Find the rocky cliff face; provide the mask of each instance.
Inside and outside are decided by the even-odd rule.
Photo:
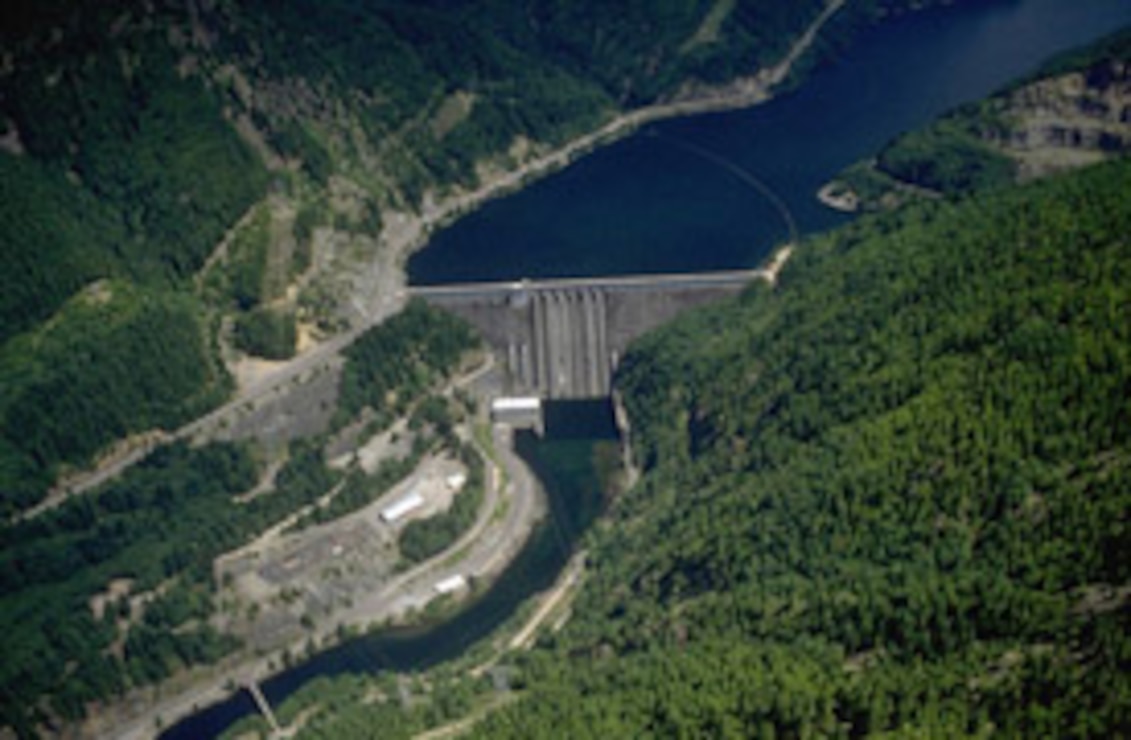
[[[996,143],[1019,162],[1019,177],[1029,180],[1056,171],[1092,163],[1105,157],[1131,149],[1131,62],[1110,59],[1085,70],[1044,79],[1023,87],[1005,97],[1002,107],[1010,128]]]

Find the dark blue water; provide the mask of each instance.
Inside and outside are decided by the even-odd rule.
[[[755,109],[664,122],[597,152],[520,193],[492,203],[439,234],[408,264],[412,282],[421,283],[715,269],[754,266],[790,234],[782,215],[750,179],[772,189],[786,206],[803,234],[832,228],[848,218],[820,206],[813,193],[846,165],[871,155],[894,135],[923,124],[957,104],[982,97],[1032,68],[1049,55],[1131,23],[1131,0],[998,0],[940,9],[893,21],[859,35],[849,50],[822,65],[799,90]],[[556,521],[567,525],[542,529],[494,588],[453,620],[430,629],[362,638],[325,652],[265,683],[264,690],[271,703],[279,703],[313,677],[353,672],[420,669],[455,656],[503,622],[526,598],[554,581],[572,545],[600,507],[591,473],[591,431],[544,447],[526,438],[522,447],[549,491]],[[255,709],[242,691],[236,698],[197,713],[164,733],[165,738],[211,738]],[[561,430],[578,428],[565,419]]]
[[[709,151],[770,187],[786,205],[803,233],[822,231],[842,223],[847,218],[821,206],[813,197],[817,189],[845,166],[872,155],[896,134],[924,124],[959,103],[978,99],[1032,69],[1050,54],[1088,41],[1131,22],[1131,0],[1022,0],[970,3],[905,17],[860,34],[846,52],[824,62],[798,91],[751,110],[665,121],[597,152],[520,193],[489,204],[440,233],[408,262],[410,281],[419,284],[558,276],[691,271],[755,266],[789,233],[781,215],[758,189],[692,148]]]

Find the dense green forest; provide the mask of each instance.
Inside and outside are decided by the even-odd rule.
[[[218,633],[210,620],[215,608],[214,560],[328,492],[343,478],[324,464],[325,435],[293,443],[269,493],[241,502],[236,498],[257,484],[261,471],[261,452],[248,444],[212,444],[195,448],[183,443],[161,446],[116,480],[27,521],[10,524],[0,531],[0,672],[0,723],[23,732],[44,720],[81,718],[88,702],[114,699],[128,689],[162,680],[182,666],[212,662],[239,646],[231,636]],[[368,377],[379,394],[343,397],[343,402],[370,404],[375,422],[393,417],[392,407],[408,413],[411,403],[442,382],[473,344],[467,325],[415,301],[402,314],[362,335],[346,362],[345,376],[363,388]],[[300,526],[339,516],[366,505],[411,471],[424,453],[441,443],[455,451],[450,410],[442,400],[420,404],[417,441],[405,460],[391,460],[371,477],[351,472],[335,502],[307,518]],[[170,378],[168,390],[138,387],[136,367],[133,375],[116,379],[125,386],[122,398],[159,407],[177,387]],[[63,385],[65,379],[89,390],[84,379],[60,376],[49,366],[27,376],[55,382],[46,391],[54,403],[79,403]],[[127,594],[114,600],[98,618],[91,602],[115,580],[129,583]],[[33,452],[56,439],[12,436]],[[468,452],[467,463],[483,480],[478,458]],[[79,398],[108,399],[98,387]],[[162,336],[160,341],[177,343],[178,336]],[[75,338],[59,346],[83,346]],[[474,492],[459,497],[474,503]]]
[[[78,290],[93,280],[113,274],[118,264],[115,254],[116,245],[124,238],[124,230],[112,211],[87,191],[75,187],[62,172],[29,159],[0,152],[0,236],[6,267],[0,279],[0,342],[47,318]]]
[[[0,154],[0,242],[6,265],[0,285],[0,516],[36,502],[67,466],[85,466],[109,444],[128,435],[157,428],[172,429],[224,400],[231,382],[215,356],[209,316],[187,286],[227,229],[263,193],[267,179],[260,162],[222,116],[221,101],[200,79],[177,72],[177,56],[162,30],[139,28],[111,42],[106,27],[125,6],[55,3],[14,13],[5,24],[5,50],[13,57],[0,77],[0,117],[19,145]]]
[[[12,202],[5,200],[0,227],[6,254],[11,254],[22,269],[4,272],[5,301],[9,286],[25,299],[4,310],[4,337],[50,315],[75,287],[94,276],[115,275],[164,284],[193,275],[227,229],[262,193],[266,180],[260,163],[223,118],[219,99],[198,79],[178,75],[176,54],[158,33],[136,33],[115,46],[102,37],[106,10],[89,9],[76,16],[58,44],[36,43],[34,35],[22,41],[30,46],[12,71],[0,76],[3,117],[14,126],[24,151],[18,158],[5,153],[0,178],[14,193]],[[34,282],[38,271],[51,274],[58,288]],[[17,193],[28,180],[38,190]]]
[[[367,407],[372,413],[374,422],[382,428],[407,412],[418,399],[440,379],[453,373],[464,354],[479,347],[479,339],[467,323],[418,299],[413,299],[404,310],[383,324],[366,332],[346,351],[347,361],[343,372],[336,420],[339,425],[354,418]]]
[[[56,319],[36,331],[14,337],[0,348],[0,515],[6,516],[37,501],[65,463],[84,464],[108,444],[130,434],[154,428],[173,429],[215,405],[229,392],[229,380],[212,356],[200,306],[187,296],[137,288],[126,282],[108,281],[96,284],[70,301]]]
[[[262,54],[264,75],[280,79],[300,75],[337,91],[345,91],[370,141],[379,142],[394,134],[409,146],[388,152],[390,166],[411,201],[431,184],[474,183],[476,162],[506,152],[516,137],[554,144],[588,130],[617,110],[647,104],[675,92],[690,78],[723,83],[782,57],[791,42],[823,8],[822,0],[786,3],[762,0],[727,3],[714,34],[695,35],[717,4],[714,0],[665,0],[659,3],[562,2],[558,0],[363,3],[350,0],[328,2],[252,3],[237,21],[242,33],[223,37],[232,55]],[[248,48],[247,29],[251,29],[257,48]]]
[[[189,610],[170,623],[146,609],[141,628],[129,628],[125,651],[116,656],[109,648],[119,638],[118,609],[109,609],[97,620],[88,600],[106,588],[111,579],[131,579],[131,593],[144,593],[171,579],[182,587],[209,582],[212,558],[237,542],[270,514],[259,507],[231,511],[230,496],[255,485],[255,467],[245,449],[216,446],[194,450],[178,446],[159,449],[110,487],[60,507],[31,522],[6,528],[2,535],[3,581],[0,585],[0,640],[5,658],[0,674],[4,724],[23,732],[44,715],[38,700],[48,695],[50,711],[64,718],[81,717],[88,701],[111,698],[128,687],[165,677],[176,665],[213,660],[229,646]],[[285,503],[272,497],[262,502]]]
[[[903,135],[881,152],[877,160],[877,170],[900,181],[943,193],[954,193],[972,189],[993,187],[1011,183],[1016,175],[1016,164],[982,138],[978,127],[967,123],[968,119],[957,120],[953,117],[937,123],[925,130],[914,131]],[[975,114],[967,112],[968,117]]]
[[[43,716],[36,700],[47,695],[51,711],[69,720],[83,716],[88,701],[109,699],[125,689],[163,679],[179,666],[212,661],[237,646],[231,638],[217,634],[205,619],[213,613],[212,560],[325,491],[335,482],[322,465],[319,451],[308,446],[298,449],[277,479],[277,492],[245,505],[233,505],[232,495],[251,489],[256,479],[255,463],[246,448],[217,445],[195,450],[180,445],[158,449],[115,484],[3,533],[4,579],[0,593],[5,661],[2,678],[5,723],[18,729]],[[88,602],[113,579],[129,579],[130,594],[161,593],[162,597],[145,605],[137,624],[119,624],[123,615],[110,608],[97,620]],[[108,649],[122,634],[126,637],[120,657]]]
[[[235,321],[233,338],[235,346],[254,356],[275,360],[284,360],[295,356],[296,336],[295,318],[293,312],[262,307],[238,316]]]
[[[1131,162],[1122,161],[1074,175],[954,204],[927,204],[856,224],[802,248],[775,291],[756,286],[733,304],[696,313],[646,339],[625,360],[618,378],[634,422],[636,452],[648,469],[642,483],[615,503],[611,527],[594,535],[589,580],[566,629],[524,660],[522,699],[490,715],[474,734],[485,737],[618,736],[945,735],[1001,732],[1011,736],[1113,736],[1131,723],[1131,607],[1125,598],[1131,558],[1127,478],[1131,469],[1131,293],[1127,276],[1131,266]]]

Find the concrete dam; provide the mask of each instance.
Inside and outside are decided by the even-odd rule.
[[[412,287],[407,293],[461,317],[477,328],[507,371],[508,394],[553,399],[583,399],[609,396],[615,368],[632,340],[688,309],[740,293],[753,279],[774,279],[772,270],[742,270],[721,272],[504,282]]]

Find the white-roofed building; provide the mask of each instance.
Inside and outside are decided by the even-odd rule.
[[[490,408],[491,420],[496,423],[501,423],[517,427],[532,427],[541,428],[542,420],[542,403],[539,397],[529,396],[531,397],[502,397],[492,400]]]
[[[407,494],[382,510],[380,514],[381,519],[387,523],[393,523],[402,518],[412,511],[422,506],[425,502],[423,497],[415,488]]]
[[[434,584],[433,588],[437,593],[443,595],[453,593],[467,587],[467,580],[461,574],[456,574],[440,581]]]

